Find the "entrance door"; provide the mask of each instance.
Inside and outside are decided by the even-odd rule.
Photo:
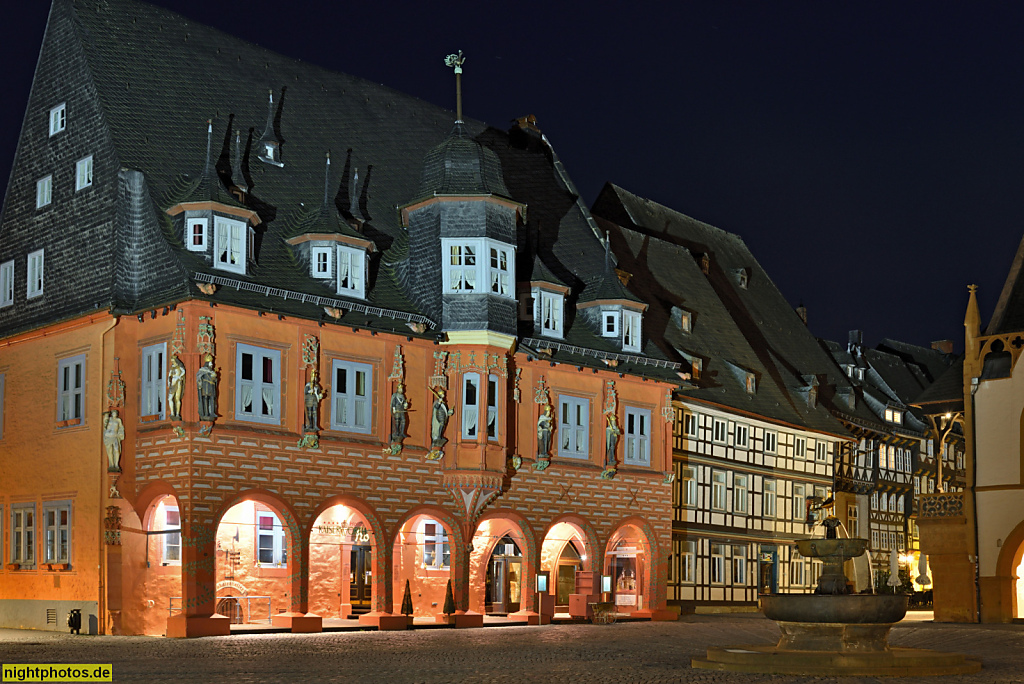
[[[509,536],[505,536],[495,547],[487,572],[485,590],[485,613],[505,614],[520,610],[520,586],[522,557],[518,546]]]
[[[759,555],[758,572],[758,593],[763,595],[768,594],[773,594],[777,592],[776,561],[776,554],[775,547],[761,547]]]
[[[372,552],[370,546],[357,545],[351,546],[350,566],[351,570],[350,583],[350,600],[353,615],[363,614],[370,611],[371,605],[372,577]]]
[[[570,594],[576,593],[576,580],[575,575],[577,571],[582,569],[581,557],[573,541],[569,541],[565,546],[559,559],[556,582],[556,612],[568,612]]]

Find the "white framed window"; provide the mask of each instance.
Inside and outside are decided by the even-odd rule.
[[[44,275],[44,250],[40,249],[29,254],[27,258],[26,283],[26,294],[27,298],[31,298],[43,295]]]
[[[899,497],[897,500],[896,512],[901,514],[905,512],[905,508],[904,501],[903,497]]]
[[[794,586],[804,586],[806,583],[806,573],[805,562],[799,557],[794,555],[794,557],[791,561],[790,565],[791,571],[791,584]]]
[[[76,175],[75,190],[79,191],[91,186],[93,182],[93,156],[90,155],[76,162]]]
[[[589,454],[589,426],[590,422],[589,407],[589,399],[560,395],[559,397],[561,420],[558,429],[560,435],[559,448],[559,455],[574,458],[587,458]]]
[[[421,523],[421,532],[423,540],[422,561],[424,567],[439,570],[448,569],[450,565],[450,545],[446,529],[442,524],[430,519],[424,519]]]
[[[215,220],[214,241],[214,266],[224,270],[244,274],[246,270],[247,225],[243,222],[224,218],[217,216]]]
[[[625,407],[625,437],[624,464],[650,466],[650,434],[651,414],[649,410],[630,407]]]
[[[329,278],[331,275],[331,261],[332,249],[329,247],[312,247],[310,250],[310,275],[315,278]]]
[[[733,509],[734,513],[745,514],[748,512],[748,496],[749,488],[748,481],[748,476],[744,474],[734,474],[733,479],[734,497]]]
[[[886,421],[895,424],[902,424],[902,416],[903,412],[901,410],[892,408],[886,408],[884,416]]]
[[[180,512],[178,506],[166,506],[163,508],[164,514],[164,530],[180,530],[176,532],[168,532],[162,535],[163,539],[163,565],[180,565],[181,556]]]
[[[806,490],[804,484],[793,484],[793,497],[792,516],[794,520],[801,521],[805,519],[806,515]]]
[[[191,218],[185,220],[185,240],[186,246],[189,251],[205,252],[208,247],[208,219],[204,218]]]
[[[623,320],[623,338],[622,343],[624,351],[640,352],[642,344],[642,315],[638,312],[625,310],[622,312]]]
[[[732,546],[732,584],[742,586],[747,584],[747,548],[743,546]]]
[[[331,429],[368,434],[371,430],[372,416],[371,406],[372,386],[372,365],[335,359],[332,364],[332,406]]]
[[[257,565],[262,566],[287,567],[287,546],[285,529],[276,514],[270,511],[256,509],[257,529]]]
[[[747,449],[749,440],[749,426],[737,423],[734,428],[734,446]]]
[[[11,260],[0,264],[0,307],[12,306],[14,298],[14,261]]]
[[[541,334],[551,337],[562,337],[563,332],[563,310],[564,296],[559,293],[547,292],[543,290],[539,291],[540,325]]]
[[[775,518],[777,511],[777,485],[776,480],[764,479],[763,483],[762,504],[762,515],[767,518]]]
[[[10,554],[11,562],[24,567],[34,567],[36,563],[35,545],[36,535],[36,522],[35,515],[37,506],[33,503],[28,504],[11,504],[11,535]]]
[[[63,359],[58,362],[58,413],[57,420],[61,422],[71,421],[75,424],[81,423],[84,413],[84,386],[85,354]]]
[[[897,502],[899,498],[894,492],[889,499],[889,504],[888,508],[889,512],[897,512]]]
[[[716,418],[713,423],[713,441],[722,444],[726,443],[727,437],[727,424],[725,420],[720,420]]]
[[[444,292],[459,293],[477,293],[479,269],[478,259],[479,245],[474,242],[471,243],[449,243],[444,246],[447,254],[443,277]]]
[[[487,396],[486,430],[488,439],[494,441],[498,440],[498,376],[492,374],[488,376]]]
[[[795,438],[794,454],[797,459],[806,459],[807,443],[806,438],[800,437]]]
[[[619,334],[619,311],[602,311],[602,336],[607,337],[617,337]]]
[[[276,424],[280,422],[280,386],[281,352],[238,343],[236,353],[236,368],[235,409],[236,419]]]
[[[888,495],[886,492],[882,492],[880,498],[879,510],[884,511],[888,510]]]
[[[725,584],[725,545],[719,544],[711,544],[710,575],[710,582],[713,584]]]
[[[848,533],[851,538],[859,538],[859,514],[858,507],[854,504],[849,504],[847,511],[847,523]]]
[[[462,416],[462,436],[466,439],[476,439],[479,431],[480,377],[478,373],[465,373],[463,377]]]
[[[62,103],[50,109],[48,118],[49,124],[49,135],[52,136],[65,130],[66,126],[66,103]]]
[[[879,506],[879,493],[876,491],[872,493],[870,504],[872,509],[873,510],[877,510]]]
[[[696,549],[696,542],[692,541],[683,542],[681,558],[681,582],[686,583],[694,583],[696,580],[696,560],[697,556]]]
[[[712,470],[712,510],[721,511],[726,511],[727,493],[727,476],[724,471],[716,470]]]
[[[50,204],[52,200],[52,175],[47,175],[36,182],[36,208],[38,209],[46,206]]]
[[[919,496],[921,492],[921,485],[920,476],[915,475],[912,479],[913,479],[913,490],[915,496]]]
[[[166,342],[142,348],[141,384],[140,382],[141,397],[140,416],[144,419],[162,419],[164,415],[164,408],[166,393],[165,371]]]
[[[819,462],[826,462],[827,458],[827,443],[823,441],[817,440],[815,448],[815,460]]]
[[[699,419],[698,414],[692,413],[684,413],[684,434],[690,438],[696,438],[698,435]]]
[[[877,550],[881,549],[880,536],[880,532],[877,530],[871,530],[871,544],[872,548]]]
[[[338,294],[353,296],[360,298],[364,298],[364,292],[366,256],[364,251],[357,248],[338,246],[337,251],[337,290]]]
[[[688,507],[695,507],[697,504],[697,482],[694,467],[683,467],[681,471],[680,484],[680,496],[682,505]]]
[[[777,432],[765,430],[764,435],[764,452],[767,453],[773,454],[777,452],[778,437]]]
[[[489,280],[491,293],[506,297],[512,297],[510,285],[510,270],[513,263],[511,249],[500,247],[492,243],[488,245],[489,259]]]
[[[44,549],[45,563],[70,563],[71,501],[57,501],[55,502],[44,502],[42,507],[44,534]]]

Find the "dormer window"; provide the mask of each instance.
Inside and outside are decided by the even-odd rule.
[[[641,352],[641,328],[642,318],[639,312],[623,310],[623,330],[622,347],[624,351]]]
[[[66,104],[62,103],[49,111],[49,135],[52,136],[65,130],[66,126]]]
[[[365,264],[366,260],[365,253],[362,249],[343,246],[337,246],[338,273],[337,278],[337,290],[338,294],[353,296],[360,298],[364,298]]]
[[[534,318],[539,321],[540,333],[545,336],[561,338],[563,334],[563,314],[564,294],[540,290],[535,300],[539,309],[539,315]]]
[[[618,331],[619,323],[619,311],[602,311],[602,336],[607,337],[617,337],[619,333]]]
[[[902,424],[902,411],[898,409],[886,408],[884,416],[886,421],[898,425]]]
[[[279,147],[277,142],[273,141],[266,141],[263,146],[263,153],[258,157],[263,161],[276,165],[281,165],[279,157]]]
[[[749,275],[746,269],[740,269],[737,274],[737,280],[738,284],[741,289],[747,289],[749,281]]]
[[[489,267],[490,283],[491,293],[503,296],[510,296],[509,278],[510,278],[509,270],[511,249],[502,248],[495,246],[489,246],[489,256],[490,262]]]
[[[244,274],[246,270],[246,250],[249,240],[246,234],[247,226],[245,222],[227,219],[217,216],[215,220],[214,253],[214,266],[221,269]]]
[[[448,294],[483,294],[488,293],[503,297],[514,298],[511,286],[511,269],[514,262],[514,249],[510,246],[487,239],[447,239],[442,239],[443,293]]]
[[[680,327],[682,332],[688,333],[692,331],[692,314],[684,310],[681,314],[681,318]]]
[[[202,218],[195,218],[186,220],[186,246],[189,251],[205,252],[207,250],[208,238],[208,219]]]
[[[332,249],[329,247],[313,247],[310,251],[310,262],[311,276],[315,278],[327,278],[331,277],[331,263]]]

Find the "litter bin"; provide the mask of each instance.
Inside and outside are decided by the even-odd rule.
[[[82,623],[82,615],[80,609],[71,609],[67,617],[67,624],[71,633],[80,634]]]

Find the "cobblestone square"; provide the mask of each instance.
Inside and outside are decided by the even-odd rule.
[[[276,634],[181,640],[145,637],[96,637],[0,629],[0,661],[7,663],[113,663],[114,682],[389,682],[398,684],[428,682],[779,682],[799,681],[876,682],[875,678],[814,678],[726,673],[690,669],[690,657],[702,655],[709,646],[769,643],[779,638],[775,624],[754,614],[729,616],[689,616],[677,622],[558,625],[539,627],[508,627],[468,630],[436,629],[401,632],[362,632],[304,635]],[[927,680],[948,682],[1024,682],[1024,627],[1015,625],[956,625],[907,620],[894,627],[890,641],[895,646],[957,651],[983,660],[984,669],[980,674]],[[907,682],[926,680],[908,677]]]

